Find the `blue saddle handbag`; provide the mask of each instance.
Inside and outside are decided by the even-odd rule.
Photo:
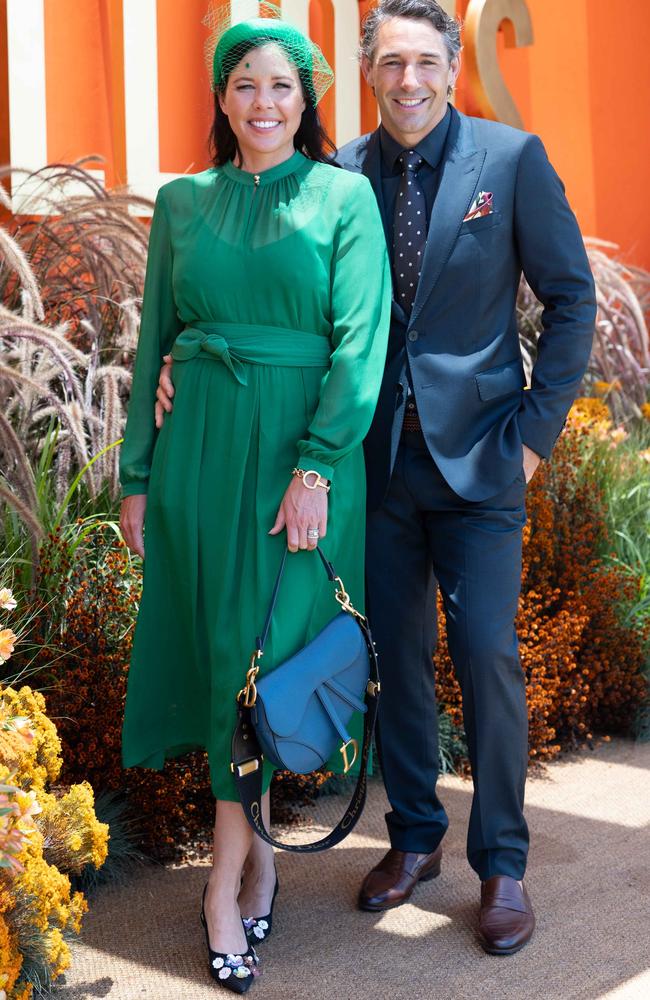
[[[245,814],[256,833],[269,843],[287,850],[302,852],[323,850],[341,841],[359,820],[365,799],[367,764],[376,717],[380,686],[376,653],[367,620],[355,610],[342,582],[319,547],[317,551],[331,582],[337,585],[334,596],[341,608],[341,612],[302,649],[257,682],[259,663],[269,631],[287,558],[285,549],[262,633],[258,636],[247,674],[245,687],[238,693],[238,724],[233,737],[231,769],[235,777]],[[261,811],[262,763],[264,756],[280,769],[305,774],[325,765],[339,744],[345,774],[355,764],[359,753],[358,742],[350,736],[347,728],[354,711],[364,713],[364,737],[361,751],[360,770],[353,798],[342,820],[328,836],[312,845],[285,845],[273,839],[264,826]]]
[[[253,712],[253,720],[258,740],[265,756],[279,768],[299,773],[309,773],[326,764],[340,743],[345,774],[354,763],[358,752],[355,740],[350,737],[347,727],[354,710],[366,714],[367,708],[363,699],[369,676],[369,658],[365,641],[359,627],[350,615],[341,611],[309,644],[257,683],[257,697]]]

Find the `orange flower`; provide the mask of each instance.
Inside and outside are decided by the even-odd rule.
[[[619,381],[615,380],[610,382],[598,380],[594,382],[593,387],[595,395],[601,397],[606,397],[611,392],[620,390],[621,386]]]
[[[628,432],[625,430],[623,426],[618,426],[610,432],[609,436],[612,443],[616,445],[626,440],[629,436]]]
[[[647,402],[641,405],[641,412],[644,418],[645,419],[650,421],[650,402]]]
[[[5,727],[8,731],[13,732],[20,736],[27,745],[31,745],[34,739],[34,731],[32,725],[32,721],[29,716],[13,716],[6,722]]]
[[[14,632],[10,629],[7,628],[0,630],[0,664],[6,662],[11,656],[14,650],[14,646],[18,638]]]

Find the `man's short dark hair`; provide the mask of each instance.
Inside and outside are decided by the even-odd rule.
[[[397,17],[428,20],[434,29],[443,35],[450,62],[461,51],[460,23],[446,12],[436,0],[378,0],[377,4],[368,12],[363,21],[360,45],[360,54],[367,57],[371,64],[375,54],[378,32],[381,25],[390,19]]]

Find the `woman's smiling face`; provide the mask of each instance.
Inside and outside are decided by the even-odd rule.
[[[245,169],[267,169],[288,159],[294,153],[294,137],[300,126],[302,114],[307,106],[297,69],[288,59],[281,47],[274,43],[268,43],[250,50],[235,67],[229,76],[225,92],[219,98],[220,105],[237,139],[242,158],[241,166]]]

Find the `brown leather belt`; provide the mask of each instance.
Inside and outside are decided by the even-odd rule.
[[[408,400],[406,405],[402,427],[402,432],[421,432],[421,424],[415,401],[411,395]]]

